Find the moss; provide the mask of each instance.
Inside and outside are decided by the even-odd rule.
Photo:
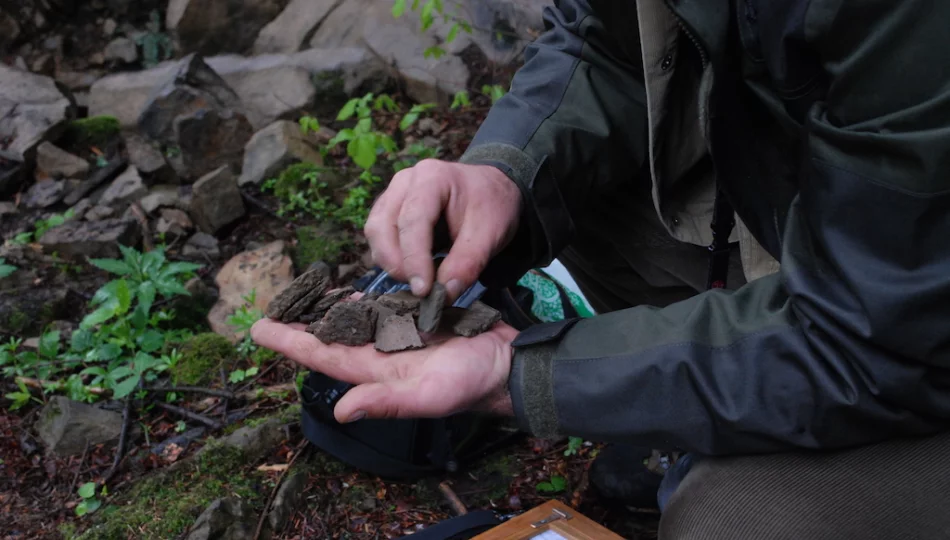
[[[295,251],[295,259],[299,268],[305,268],[317,261],[321,261],[331,264],[337,263],[340,257],[352,244],[352,239],[346,231],[328,224],[324,224],[317,227],[301,227],[297,229],[297,238],[298,242]]]
[[[175,384],[194,385],[206,384],[216,378],[219,371],[226,361],[237,357],[237,351],[228,339],[215,333],[202,333],[191,338],[180,349],[181,357],[178,363],[172,371],[172,376]]]
[[[194,462],[171,473],[156,475],[141,481],[126,495],[120,497],[115,505],[104,508],[94,516],[96,525],[78,537],[83,540],[126,538],[129,531],[135,531],[135,538],[158,539],[175,538],[185,531],[211,502],[221,497],[232,496],[246,500],[256,511],[262,507],[270,490],[264,487],[265,475],[246,465],[242,452],[231,447],[213,446],[195,458]]]
[[[90,145],[104,145],[119,134],[120,130],[120,124],[117,118],[110,116],[95,116],[87,118],[74,120],[67,127],[66,135],[72,144],[81,146]]]
[[[254,364],[255,365],[259,366],[265,363],[276,359],[278,355],[275,351],[262,347],[260,347],[251,354],[251,359]]]
[[[26,313],[15,308],[9,315],[3,325],[5,327],[14,335],[19,335],[23,333],[30,324],[30,318]]]

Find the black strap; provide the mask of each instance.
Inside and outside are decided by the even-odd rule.
[[[470,539],[503,523],[492,510],[478,510],[440,522],[423,530],[401,538],[416,540],[459,540]]]
[[[579,315],[576,309],[570,300],[570,298],[565,288],[555,279],[542,270],[536,268],[533,272],[550,281],[554,284],[558,292],[562,306],[563,315],[565,320],[579,318]]]
[[[734,211],[726,196],[721,190],[717,190],[711,227],[713,237],[712,242],[708,248],[710,257],[707,279],[707,289],[726,288],[731,250],[729,242],[729,237],[735,224]]]

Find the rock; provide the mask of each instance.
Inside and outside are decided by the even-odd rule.
[[[254,513],[247,503],[238,498],[230,497],[214,500],[202,513],[191,528],[184,540],[252,540],[256,529]]]
[[[119,244],[133,247],[137,245],[140,238],[140,232],[137,222],[117,219],[111,219],[102,221],[88,222],[70,221],[61,226],[49,230],[38,240],[45,253],[57,252],[60,257],[71,259],[100,258],[117,258],[121,255],[118,248]]]
[[[36,426],[36,431],[46,447],[49,454],[64,457],[83,453],[87,445],[95,445],[118,440],[122,427],[122,417],[120,413],[104,410],[97,407],[68,399],[62,396],[52,396],[49,402],[42,410]]]
[[[54,74],[56,65],[54,55],[51,53],[47,53],[39,56],[31,63],[30,70],[34,73],[46,76],[51,76]]]
[[[80,72],[78,71],[72,71],[58,70],[55,74],[56,81],[73,92],[89,90],[93,84],[103,76],[105,72],[98,70],[93,70]]]
[[[181,210],[174,208],[163,208],[161,211],[161,216],[157,221],[155,229],[157,233],[169,236],[182,237],[189,231],[193,229],[193,224],[188,215]]]
[[[324,344],[338,343],[349,346],[361,346],[372,342],[374,338],[377,314],[373,303],[365,302],[342,302],[333,306],[312,332]]]
[[[148,214],[154,214],[158,209],[166,207],[181,207],[181,197],[179,187],[172,185],[157,185],[150,189],[147,195],[141,198],[139,203],[143,210]]]
[[[113,19],[106,19],[103,24],[103,32],[105,36],[110,37],[115,33],[118,27],[117,22]]]
[[[84,219],[88,221],[100,221],[111,217],[117,213],[112,207],[100,205],[96,205],[84,212]]]
[[[17,212],[16,206],[13,202],[0,201],[0,216],[16,214]]]
[[[213,234],[217,233],[221,229],[239,219],[245,214],[245,206],[234,176],[227,166],[223,166],[206,175],[194,184],[190,209],[190,213],[196,224],[202,231]]]
[[[253,48],[254,55],[259,55],[273,53],[294,53],[300,50],[307,36],[311,34],[323,21],[343,0],[291,0],[285,9],[273,20],[263,28],[258,36]]]
[[[418,329],[423,332],[430,333],[434,332],[438,329],[442,313],[445,303],[447,292],[442,284],[435,282],[429,295],[420,301],[420,310],[418,322]]]
[[[11,45],[15,43],[20,34],[20,26],[15,17],[4,10],[0,10],[0,50],[7,51]]]
[[[244,297],[255,291],[255,303],[253,307],[264,311],[278,293],[288,287],[294,280],[293,263],[291,257],[284,253],[286,247],[283,241],[275,241],[261,248],[239,254],[224,264],[214,280],[219,290],[220,298],[207,317],[213,331],[236,341],[239,337],[234,328],[227,324],[226,320],[236,309],[244,304]]]
[[[408,314],[418,316],[420,309],[420,304],[421,300],[408,291],[398,291],[398,292],[382,295],[377,299],[377,303],[393,310],[397,315],[404,315]]]
[[[304,135],[298,123],[280,120],[255,134],[247,144],[244,155],[244,164],[238,185],[242,186],[250,184],[258,186],[267,179],[276,176],[288,166],[301,161],[322,165],[322,159],[316,138],[312,135]]]
[[[261,129],[278,119],[299,117],[300,113],[314,103],[316,91],[309,72],[303,68],[292,65],[277,65],[266,69],[247,70],[242,72],[225,75],[225,79],[235,90],[244,102],[246,106],[247,117],[254,129]]]
[[[344,287],[344,288],[333,290],[326,293],[324,297],[319,300],[310,310],[294,322],[300,322],[306,324],[310,324],[323,318],[328,310],[336,304],[355,292],[355,289],[351,287]]]
[[[137,170],[135,166],[129,166],[125,171],[114,180],[102,195],[98,202],[98,205],[111,207],[119,211],[125,210],[131,203],[136,202],[148,194],[148,190]]]
[[[212,235],[198,231],[186,243],[183,248],[182,255],[188,258],[195,259],[204,259],[203,254],[213,259],[220,256],[219,244],[217,239]]]
[[[375,339],[375,349],[381,352],[389,353],[420,349],[426,347],[416,328],[415,321],[411,315],[398,315],[394,314],[387,317],[376,330]]]
[[[244,147],[252,135],[251,126],[244,114],[240,97],[197,55],[190,55],[181,61],[175,70],[171,71],[151,96],[138,122],[139,128],[152,139],[170,147],[177,147],[180,151],[179,161],[192,178],[199,177],[224,165],[240,165]]]
[[[0,64],[0,140],[9,141],[5,148],[21,160],[25,157],[31,157],[35,149],[43,140],[56,138],[73,112],[71,102],[57,87],[53,79],[45,76],[29,73]]]
[[[318,267],[304,273],[297,278],[287,287],[279,292],[268,305],[265,311],[267,317],[285,322],[293,322],[318,300],[323,294],[329,284],[330,277],[328,269]],[[296,316],[288,317],[287,313],[292,311],[297,312]],[[317,295],[310,298],[315,290]],[[310,302],[305,305],[300,305],[304,302]]]
[[[121,172],[125,170],[127,163],[123,159],[118,159],[111,162],[103,168],[98,169],[88,178],[69,191],[63,201],[68,205],[73,205],[104,184],[114,179]]]
[[[444,310],[442,318],[442,328],[450,328],[455,335],[470,338],[490,330],[495,324],[501,320],[501,314],[493,308],[481,302],[476,301],[469,309],[450,307]]]
[[[73,216],[70,220],[80,221],[84,219],[87,212],[93,208],[92,202],[87,198],[81,200],[70,208],[73,214]]]
[[[288,523],[291,516],[303,500],[303,494],[307,484],[308,476],[305,472],[295,472],[285,479],[276,494],[267,518],[272,530],[275,531],[282,531]]]
[[[246,462],[252,463],[257,461],[272,451],[284,438],[283,422],[278,418],[271,418],[259,424],[242,427],[217,442],[222,445],[238,449],[242,451]]]
[[[49,177],[56,178],[77,178],[84,177],[88,172],[90,168],[90,164],[85,160],[69,153],[48,142],[44,142],[37,147],[36,153],[37,167]]]
[[[128,64],[135,63],[138,59],[138,49],[136,43],[128,38],[123,37],[115,39],[108,44],[105,49],[103,54],[107,61],[119,61]]]
[[[130,164],[136,167],[144,178],[149,179],[151,183],[166,184],[173,184],[178,183],[178,178],[174,171],[169,165],[161,151],[152,143],[145,138],[135,133],[125,133],[123,137]]]
[[[47,325],[55,320],[69,315],[68,311],[70,307],[67,291],[61,288],[49,288],[32,287],[13,294],[8,293],[0,294],[0,332],[15,336],[38,334],[44,331]],[[17,264],[22,269],[26,269],[25,265]],[[7,258],[7,263],[16,262]],[[12,279],[8,277],[6,281]]]
[[[54,205],[62,199],[66,189],[65,181],[59,180],[57,181],[49,180],[37,182],[28,190],[22,204],[28,208],[46,208]]]
[[[184,50],[207,54],[215,52],[243,52],[252,47],[257,36],[265,25],[279,15],[287,0],[171,0],[166,11],[166,27],[176,33]]]

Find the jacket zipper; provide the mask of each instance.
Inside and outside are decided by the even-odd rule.
[[[708,58],[706,52],[697,39],[689,27],[684,23],[682,19],[671,6],[669,0],[666,0],[664,3],[675,19],[680,28],[693,44],[699,53],[703,69],[706,69],[708,62]]]

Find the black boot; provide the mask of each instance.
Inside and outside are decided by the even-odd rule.
[[[605,447],[594,460],[589,473],[590,482],[600,497],[607,501],[639,508],[658,508],[657,493],[667,467],[672,464],[671,457],[664,453],[646,448],[623,444],[612,444]]]

